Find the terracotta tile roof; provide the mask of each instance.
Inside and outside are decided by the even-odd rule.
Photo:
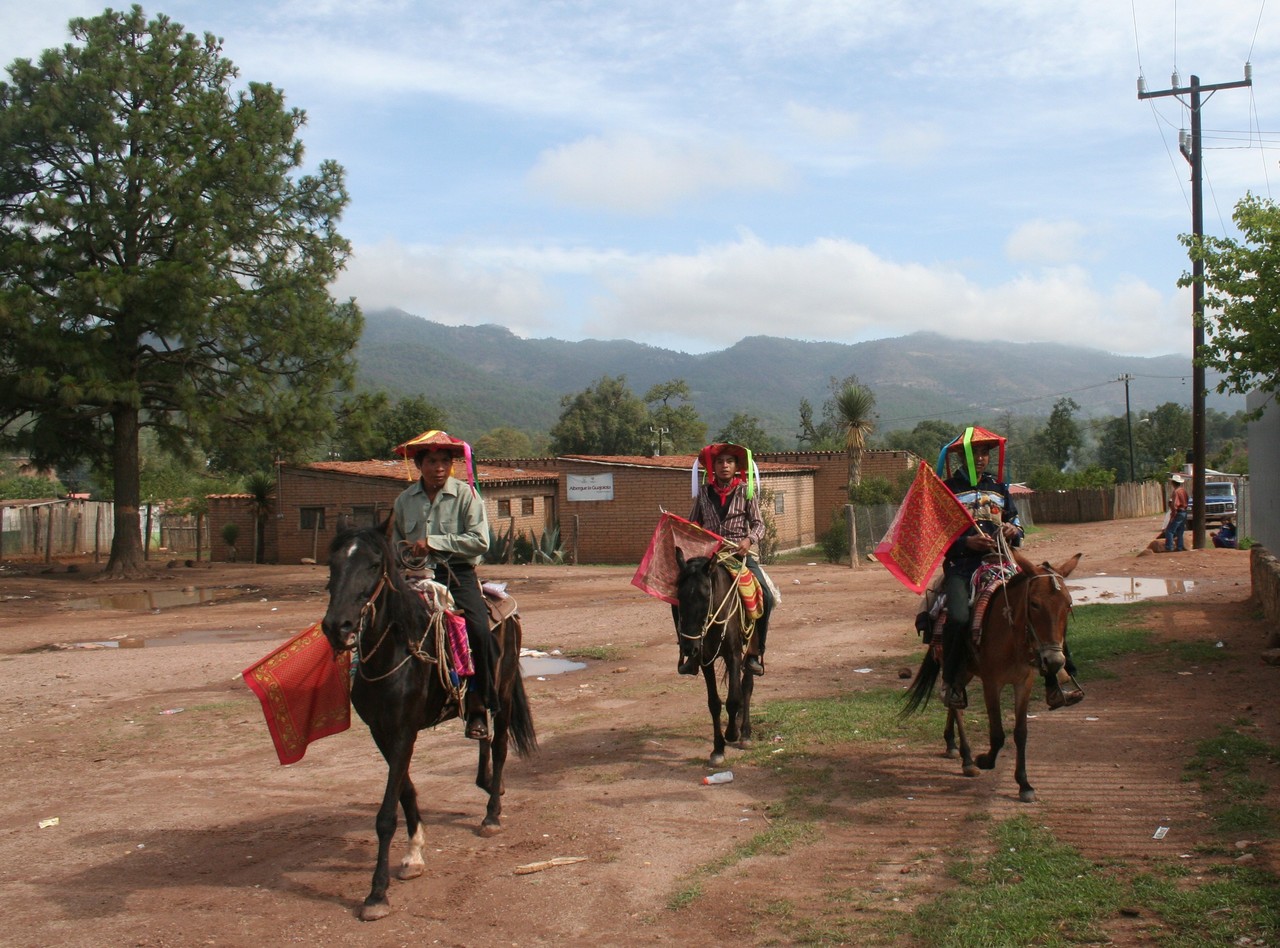
[[[407,483],[413,478],[414,470],[403,460],[334,461],[317,462],[298,466],[297,469],[366,477],[384,478]],[[559,475],[552,471],[526,471],[522,469],[477,464],[476,469],[478,482],[482,486],[486,483],[556,483]]]
[[[672,469],[690,471],[697,455],[643,456],[562,455],[557,459],[561,460],[619,466]],[[757,465],[762,473],[797,473],[815,470],[817,466],[800,463],[761,462],[757,459]]]

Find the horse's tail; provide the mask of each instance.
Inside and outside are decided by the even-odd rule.
[[[522,679],[517,673],[508,704],[509,714],[509,738],[514,744],[517,754],[522,757],[527,757],[537,751],[537,739],[528,700]]]
[[[912,684],[909,689],[905,704],[899,716],[904,717],[925,707],[931,697],[940,669],[940,664],[935,657],[933,648],[929,648],[926,652],[923,660]]]

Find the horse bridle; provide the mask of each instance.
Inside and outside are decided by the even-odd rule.
[[[735,583],[730,583],[725,595],[715,609],[708,608],[702,628],[697,636],[687,635],[682,631],[678,631],[679,637],[686,641],[699,641],[699,655],[704,651],[703,647],[708,633],[713,626],[719,625],[726,628],[722,635],[727,634],[727,627],[731,613],[732,605],[736,597],[739,614],[745,614],[745,608],[742,603]],[[714,662],[716,656],[712,655],[709,661],[701,662],[704,666]],[[723,568],[720,563],[713,561],[712,568]]]
[[[1028,596],[1028,605],[1026,623],[1026,633],[1035,655],[1037,664],[1043,672],[1043,662],[1042,653],[1045,648],[1057,648],[1061,651],[1061,646],[1047,646],[1043,643],[1031,620]],[[1063,591],[1065,578],[1055,570],[1045,564],[1045,573],[1033,573],[1028,576],[1028,582],[1038,579],[1047,579],[1051,581],[1055,592]],[[1068,600],[1067,607],[1069,614],[1071,610],[1071,601],[1069,591],[1067,595]]]

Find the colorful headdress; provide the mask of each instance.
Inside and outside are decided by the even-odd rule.
[[[724,453],[729,453],[734,456],[746,481],[746,494],[748,498],[753,497],[759,478],[759,471],[749,448],[729,442],[716,442],[708,445],[702,449],[696,457],[692,468],[692,496],[697,497],[701,484],[712,481],[715,458]],[[700,466],[703,471],[701,480],[699,476]]]
[[[951,465],[953,458],[956,462],[955,471],[963,470],[967,472],[970,484],[977,484],[978,478],[974,458],[974,452],[976,448],[998,449],[998,457],[995,475],[997,481],[1004,481],[1004,474],[1006,439],[986,429],[971,425],[959,436],[942,447],[938,459],[936,471],[939,476],[945,479],[952,474]]]
[[[471,447],[468,443],[440,430],[429,430],[418,435],[395,448],[394,453],[405,459],[409,466],[413,464],[417,455],[421,452],[429,450],[443,450],[459,458],[464,459],[468,482],[475,486],[474,466]],[[409,480],[417,476],[411,470]]]

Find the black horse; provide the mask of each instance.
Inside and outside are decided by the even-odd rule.
[[[748,640],[744,633],[749,622],[739,593],[736,577],[714,557],[693,557],[686,561],[678,547],[676,557],[679,572],[677,580],[677,626],[681,655],[695,655],[698,659],[706,683],[708,706],[712,718],[714,747],[708,762],[716,766],[723,764],[726,741],[745,749],[751,746],[750,701],[754,686],[754,676],[745,670],[744,656]],[[722,660],[727,685],[727,696],[722,704],[716,680],[716,659]],[[721,718],[722,707],[727,711],[727,723],[722,731]]]
[[[397,873],[400,879],[416,878],[426,870],[422,855],[425,836],[409,768],[418,732],[459,716],[459,700],[448,671],[443,621],[433,619],[420,594],[401,577],[384,529],[375,527],[339,534],[329,548],[329,604],[321,626],[334,651],[353,650],[355,667],[351,696],[353,705],[368,727],[389,768],[385,790],[376,819],[379,848],[371,889],[359,913],[364,921],[388,915],[389,847],[397,825],[397,802],[404,813],[410,848]],[[522,757],[536,750],[536,736],[520,672],[521,625],[514,613],[493,629],[498,641],[497,683],[502,709],[494,718],[491,738],[480,742],[476,784],[490,795],[480,831],[485,836],[499,832],[504,769],[509,738]]]

